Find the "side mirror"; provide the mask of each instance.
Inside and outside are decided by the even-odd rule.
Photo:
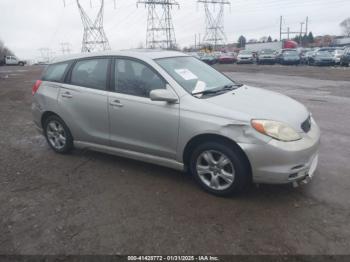
[[[162,101],[170,103],[175,103],[178,101],[178,97],[172,92],[166,89],[155,89],[150,92],[150,99],[153,101]]]

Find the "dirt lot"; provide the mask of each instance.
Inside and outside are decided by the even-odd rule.
[[[0,254],[204,254],[350,254],[350,160],[350,73],[349,69],[237,65],[224,65],[219,68],[238,81],[278,91],[291,96],[307,105],[320,125],[322,132],[322,139],[319,167],[311,184],[295,189],[288,186],[267,186],[253,187],[246,193],[238,197],[221,198],[210,195],[200,190],[190,178],[176,171],[152,165],[94,152],[77,151],[67,156],[58,155],[48,148],[43,137],[37,133],[31,120],[31,84],[42,72],[42,67],[0,67]]]

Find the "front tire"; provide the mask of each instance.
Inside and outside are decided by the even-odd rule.
[[[250,170],[246,160],[242,154],[230,146],[225,145],[224,143],[216,142],[209,142],[198,145],[193,151],[190,160],[190,169],[191,173],[202,188],[208,192],[220,196],[226,196],[241,192],[245,188],[249,181],[250,174]]]
[[[70,152],[73,148],[73,138],[69,129],[62,119],[57,116],[53,115],[47,118],[44,123],[44,133],[47,141],[50,147],[56,152],[61,154],[65,154]]]

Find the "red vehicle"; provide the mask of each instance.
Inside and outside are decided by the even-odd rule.
[[[226,64],[235,63],[237,59],[236,58],[234,55],[230,54],[223,54],[218,58],[218,62],[221,64]]]

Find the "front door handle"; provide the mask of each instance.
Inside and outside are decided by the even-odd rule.
[[[61,96],[65,98],[72,98],[73,97],[71,93],[69,92],[64,92]]]
[[[119,101],[121,100],[114,100],[110,102],[111,107],[112,106],[119,107],[123,107],[123,104]]]

